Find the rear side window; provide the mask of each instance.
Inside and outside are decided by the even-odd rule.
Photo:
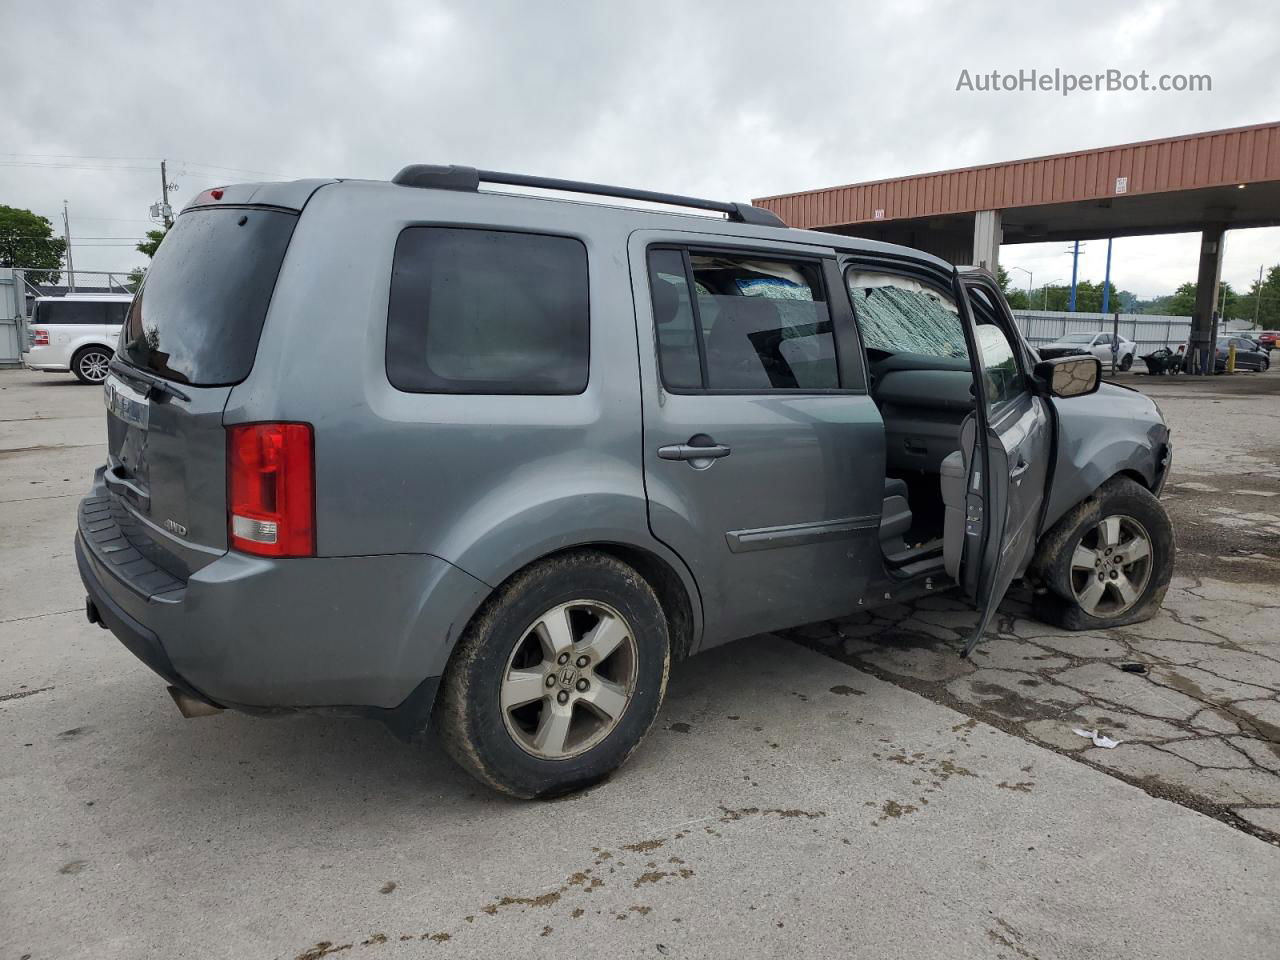
[[[296,222],[295,214],[251,208],[220,208],[182,213],[161,244],[129,312],[122,336],[122,351],[129,362],[175,381],[197,385],[223,385],[241,382],[250,372],[275,283]]]
[[[123,324],[129,308],[131,304],[124,302],[107,302],[105,305],[105,323],[112,326],[119,326]]]
[[[780,390],[814,391],[840,389],[834,334],[819,262],[799,260],[773,260],[746,255],[725,255],[655,247],[649,254],[650,285],[663,383],[669,388],[764,392]]]
[[[477,394],[578,394],[587,387],[589,356],[588,264],[585,245],[575,238],[527,233],[444,227],[410,227],[402,231],[396,245],[389,306],[386,354],[387,377],[397,389],[413,392]]]
[[[109,322],[106,318],[106,309],[118,305],[101,302],[67,300],[63,301],[40,301],[35,306],[32,319],[33,323],[49,325],[100,325]]]

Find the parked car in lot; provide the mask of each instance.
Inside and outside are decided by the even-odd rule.
[[[453,758],[485,784],[518,797],[550,796],[602,779],[634,751],[659,710],[671,662],[728,641],[953,588],[981,611],[973,647],[1015,577],[1035,581],[1039,615],[1076,630],[1145,620],[1158,608],[1173,570],[1173,532],[1158,499],[1171,462],[1170,432],[1153,401],[1134,391],[1102,383],[1094,356],[1040,360],[1021,337],[993,276],[896,245],[787,228],[769,212],[749,206],[463,168],[410,166],[389,182],[319,180],[228,186],[200,193],[176,219],[131,307],[106,387],[108,456],[81,505],[75,548],[91,621],[104,625],[163,679],[187,716],[229,707],[256,713],[308,710],[375,716],[409,739],[436,728]],[[702,208],[721,217],[500,192],[505,184]]]
[[[1257,343],[1251,339],[1239,336],[1220,337],[1217,342],[1215,368],[1216,372],[1221,373],[1225,371],[1230,347],[1235,346],[1235,369],[1240,370],[1264,371],[1269,369],[1269,352],[1260,349]]]
[[[1036,349],[1042,359],[1074,355],[1093,355],[1102,363],[1109,365],[1113,362],[1113,336],[1110,332],[1069,333],[1052,342]],[[1137,348],[1136,343],[1121,336],[1115,338],[1118,348],[1114,355],[1120,370],[1125,371],[1130,370]]]
[[[38,371],[72,373],[83,383],[100,384],[106,379],[108,368],[131,297],[125,294],[83,294],[69,293],[64,296],[36,298],[27,328],[26,347],[21,359],[27,368]]]
[[[1258,334],[1257,341],[1261,350],[1269,351],[1276,348],[1277,335],[1277,331],[1263,331]]]

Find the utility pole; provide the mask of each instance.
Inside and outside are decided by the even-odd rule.
[[[163,218],[166,230],[172,227],[173,223],[169,201],[169,183],[167,178],[166,161],[162,159],[160,168],[162,183],[162,210]]]
[[[1112,239],[1108,237],[1106,259],[1106,264],[1101,307],[1101,312],[1105,314],[1109,312],[1109,303],[1110,277],[1112,246]]]
[[[1256,331],[1259,321],[1259,309],[1262,296],[1262,281],[1264,265],[1260,265],[1258,279],[1257,288],[1255,294],[1255,310],[1253,322]]]
[[[64,226],[65,253],[66,257],[68,278],[68,284],[70,292],[75,292],[75,277],[71,241],[71,234],[69,223],[68,204],[64,198],[64,208],[63,212]]]

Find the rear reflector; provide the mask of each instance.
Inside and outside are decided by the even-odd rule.
[[[277,557],[313,556],[315,552],[314,514],[314,464],[312,428],[308,423],[264,423],[228,427],[228,502],[230,543],[233,548],[258,555]]]

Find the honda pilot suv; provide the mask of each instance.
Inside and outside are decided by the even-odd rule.
[[[1155,404],[1137,392],[1101,383],[1095,357],[1038,358],[1019,334],[994,278],[900,246],[787,228],[768,211],[747,205],[454,167],[409,166],[389,182],[319,180],[220,187],[198,195],[177,218],[131,305],[104,390],[110,451],[80,507],[76,552],[90,620],[106,627],[167,682],[182,713],[334,711],[378,718],[409,740],[435,729],[456,761],[487,785],[521,798],[555,795],[599,780],[626,760],[655,720],[672,662],[731,640],[955,588],[981,611],[967,654],[1015,577],[1032,581],[1040,615],[1074,629],[1097,629],[1151,616],[1172,576],[1173,532],[1157,498],[1170,466],[1170,434]],[[565,192],[651,202],[650,208],[566,199]]]

